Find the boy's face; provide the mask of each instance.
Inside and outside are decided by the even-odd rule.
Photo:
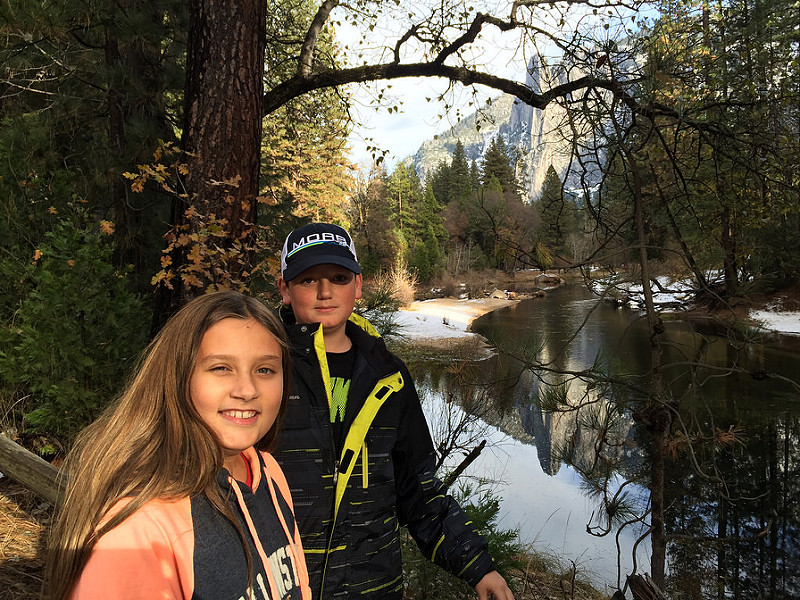
[[[321,264],[308,269],[289,282],[279,279],[279,287],[284,304],[291,306],[298,323],[322,323],[325,335],[343,330],[347,320],[353,311],[357,299],[361,298],[362,288],[362,277],[344,267],[332,264]]]

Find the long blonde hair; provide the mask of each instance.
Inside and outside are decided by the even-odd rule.
[[[57,600],[68,598],[97,540],[127,518],[148,501],[158,498],[175,498],[204,493],[214,506],[230,519],[234,518],[223,498],[215,477],[223,465],[223,453],[217,437],[199,416],[189,396],[189,381],[195,365],[197,351],[204,334],[212,325],[226,318],[255,319],[276,337],[282,349],[283,397],[276,421],[257,446],[260,450],[269,450],[274,446],[288,397],[290,369],[288,343],[281,323],[260,301],[237,292],[218,292],[195,298],[173,316],[146,349],[135,372],[118,400],[80,434],[65,461],[63,471],[68,478],[64,502],[51,531],[45,579],[45,597]],[[132,499],[122,510],[100,525],[107,512],[124,497]]]

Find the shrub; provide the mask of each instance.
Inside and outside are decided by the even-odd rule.
[[[81,208],[73,208],[73,214],[62,218],[46,236],[25,273],[30,283],[29,293],[19,301],[19,307],[0,333],[3,350],[0,354],[0,370],[5,396],[29,397],[23,404],[28,432],[43,434],[57,441],[66,442],[95,417],[117,391],[145,343],[149,325],[148,314],[142,301],[129,291],[126,273],[116,269],[111,262],[113,250],[113,225],[107,222],[93,223]]]
[[[479,533],[487,540],[490,554],[499,573],[511,582],[511,570],[523,569],[525,565],[520,558],[525,548],[520,544],[518,530],[503,530],[498,527],[499,501],[496,495],[483,485],[476,489],[469,485],[463,485],[454,494]],[[469,585],[430,562],[422,554],[410,536],[406,536],[403,548],[404,574],[407,589],[405,596],[412,598],[434,598],[438,600],[452,600],[474,597],[474,590]]]

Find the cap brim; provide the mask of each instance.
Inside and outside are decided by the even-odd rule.
[[[299,258],[286,268],[282,275],[284,280],[288,282],[296,278],[309,268],[323,264],[333,264],[344,267],[356,274],[360,274],[361,270],[359,264],[351,258],[329,254],[324,256],[311,256]]]

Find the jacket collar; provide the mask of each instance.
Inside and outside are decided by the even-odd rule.
[[[381,371],[396,370],[397,366],[393,357],[386,348],[385,343],[379,333],[369,321],[360,315],[352,313],[346,325],[346,333],[353,341],[359,352],[370,357],[370,362]],[[278,315],[287,330],[292,345],[300,344],[304,347],[312,348],[315,335],[320,326],[319,324],[298,324],[295,315],[289,306],[281,304],[278,310]]]

